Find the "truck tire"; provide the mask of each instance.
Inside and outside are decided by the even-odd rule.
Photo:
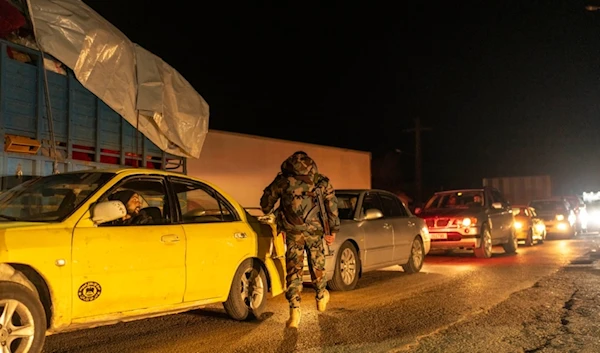
[[[492,243],[491,232],[487,224],[482,225],[481,242],[479,247],[474,249],[474,253],[477,258],[491,258],[492,254]]]
[[[9,346],[9,352],[40,353],[44,345],[47,326],[46,325],[46,315],[41,302],[36,294],[26,287],[16,283],[4,281],[0,283],[0,319],[4,316],[4,320],[0,320],[0,351],[4,351],[5,346]],[[23,337],[14,335],[20,328]]]
[[[235,320],[241,321],[249,318],[252,314],[256,319],[260,319],[264,311],[266,304],[266,299],[268,288],[265,271],[257,261],[250,259],[246,259],[238,268],[234,277],[227,300],[223,304],[225,310],[229,316]]]

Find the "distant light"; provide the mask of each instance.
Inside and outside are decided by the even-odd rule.
[[[520,222],[514,222],[514,225],[515,229],[521,229],[523,228],[523,224]]]
[[[557,226],[558,229],[561,230],[566,230],[567,228],[567,224],[563,223],[559,223]]]
[[[584,191],[583,196],[584,201],[589,202],[597,201],[600,200],[600,192],[585,192]]]

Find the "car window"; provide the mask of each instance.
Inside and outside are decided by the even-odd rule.
[[[127,215],[122,219],[104,223],[100,226],[132,226],[169,224],[172,220],[164,177],[151,177],[143,176],[138,177],[127,178],[100,198],[101,201],[111,200],[116,201],[121,201],[125,206],[127,210]]]
[[[397,202],[398,201],[400,205],[401,211],[404,217],[408,217],[411,216],[411,213],[408,208],[402,200],[398,198]]]
[[[506,204],[506,200],[504,199],[502,195],[498,190],[494,189],[492,191],[493,202],[499,202],[503,204]]]
[[[404,217],[408,216],[406,211],[400,202],[398,198],[389,195],[383,194],[379,194],[383,208],[383,213],[385,217]]]
[[[179,179],[170,179],[177,198],[177,202],[181,213],[181,219],[183,223],[202,223],[225,222],[232,222],[240,219],[233,206],[226,201],[224,197],[215,190],[204,184],[198,182]]]
[[[567,209],[565,203],[561,201],[549,200],[537,200],[531,202],[531,206],[537,210],[535,211],[546,212],[563,212],[567,211]]]
[[[336,193],[336,197],[338,201],[338,214],[340,219],[352,220],[354,217],[356,208],[356,204],[358,199],[358,194],[346,194]]]
[[[83,172],[79,173],[73,173],[57,174],[38,178],[34,178],[4,192],[0,196],[0,221],[10,220],[36,222],[60,222],[70,215],[86,200],[115,175],[112,173],[90,172]]]
[[[482,207],[485,202],[484,194],[479,190],[465,190],[463,191],[453,191],[436,193],[425,205],[425,209],[446,208],[475,208]]]
[[[364,196],[362,207],[361,210],[361,215],[365,215],[366,214],[366,210],[371,209],[376,209],[383,213],[383,208],[380,200],[376,193],[369,193]]]

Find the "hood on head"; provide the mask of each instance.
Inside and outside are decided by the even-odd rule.
[[[135,193],[135,191],[129,190],[123,190],[118,192],[117,192],[109,196],[109,200],[117,200],[121,201],[124,205],[128,205],[127,204],[131,198]]]
[[[282,163],[281,168],[283,175],[288,176],[307,176],[311,178],[318,173],[317,167],[315,162],[305,152],[301,151],[297,151],[289,157]]]

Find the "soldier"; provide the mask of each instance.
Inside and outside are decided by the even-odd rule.
[[[323,238],[328,245],[332,244],[339,229],[340,223],[334,190],[328,178],[318,173],[316,164],[305,152],[297,151],[282,163],[280,172],[265,190],[260,202],[262,211],[266,214],[272,211],[279,199],[280,203],[277,214],[277,224],[286,234],[286,267],[287,273],[286,280],[287,286],[286,297],[290,306],[290,317],[287,322],[287,327],[298,327],[301,315],[300,308],[301,294],[303,281],[304,251],[308,253],[311,278],[316,292],[317,310],[324,312],[329,299],[329,294],[326,289],[325,266],[325,260]],[[314,192],[315,188],[322,188],[327,216],[320,218],[318,204]],[[324,234],[322,220],[328,223],[331,234]]]

